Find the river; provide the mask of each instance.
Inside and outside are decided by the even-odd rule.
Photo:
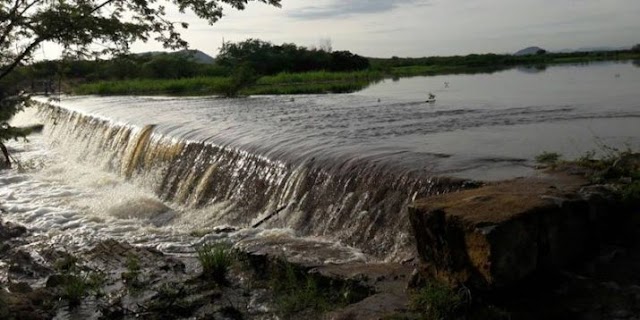
[[[82,247],[108,237],[156,247],[166,252],[189,253],[197,243],[223,240],[239,244],[245,241],[284,239],[290,250],[300,249],[305,258],[338,262],[348,260],[399,260],[414,256],[405,210],[415,198],[458,189],[465,183],[457,179],[495,180],[535,174],[533,158],[543,151],[558,152],[569,159],[593,150],[601,154],[612,148],[640,148],[640,68],[630,63],[598,63],[585,65],[566,65],[543,68],[519,68],[488,74],[432,76],[385,80],[354,94],[280,96],[256,96],[238,99],[222,99],[214,97],[127,97],[64,96],[52,106],[23,113],[15,121],[19,123],[44,122],[45,131],[30,138],[30,142],[10,142],[10,146],[23,168],[0,172],[0,203],[8,219],[28,225],[48,242],[70,247]],[[325,254],[312,257],[303,251],[323,247]],[[436,96],[436,103],[425,103],[429,92]],[[250,227],[268,217],[259,227]]]

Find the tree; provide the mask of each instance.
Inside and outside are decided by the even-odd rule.
[[[634,45],[631,49],[631,51],[636,52],[640,52],[640,44],[638,44]]]
[[[16,79],[8,80],[17,67],[32,60],[33,53],[45,42],[54,42],[63,46],[65,55],[83,57],[107,54],[117,55],[128,52],[129,44],[137,40],[147,41],[152,38],[170,49],[186,48],[187,44],[182,38],[178,29],[188,27],[187,23],[169,20],[166,10],[166,5],[173,5],[182,13],[189,10],[212,25],[223,16],[223,5],[239,10],[243,10],[250,1],[256,1],[279,7],[281,0],[173,0],[169,1],[147,0],[0,0],[0,108],[0,146],[5,150],[3,141],[20,136],[23,132],[9,126],[8,121],[17,111],[24,107],[28,97],[20,93],[15,85]],[[5,154],[7,162],[9,156]]]
[[[254,70],[257,75],[270,75],[282,72],[304,72],[316,70],[348,71],[368,69],[369,65],[368,59],[347,51],[340,51],[330,52],[330,43],[327,43],[324,49],[299,47],[294,44],[275,45],[271,43],[257,39],[248,39],[242,42],[234,43],[228,42],[224,43],[216,60],[217,64],[227,68],[234,69],[247,63]]]

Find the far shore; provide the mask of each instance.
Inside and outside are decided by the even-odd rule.
[[[519,67],[528,67],[542,70],[550,66],[568,64],[584,64],[596,62],[613,61],[623,62],[640,60],[640,53],[626,52],[569,54],[549,54],[520,57],[505,55],[473,55],[462,57],[403,58],[381,59],[370,59],[371,67],[365,70],[346,72],[315,71],[299,73],[281,73],[274,75],[257,76],[251,81],[233,90],[233,94],[229,94],[231,88],[235,86],[238,80],[231,76],[199,77],[175,79],[131,79],[88,82],[68,81],[64,86],[69,93],[80,95],[164,95],[189,96],[214,95],[230,96],[347,93],[356,92],[385,79],[396,79],[408,77],[465,74],[493,73]]]

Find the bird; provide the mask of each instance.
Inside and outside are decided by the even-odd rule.
[[[445,88],[449,88],[449,82],[444,82]]]

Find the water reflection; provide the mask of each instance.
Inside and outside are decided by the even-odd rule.
[[[541,64],[539,65],[532,65],[522,66],[516,67],[517,70],[524,73],[538,73],[546,71],[548,67],[549,66]]]

